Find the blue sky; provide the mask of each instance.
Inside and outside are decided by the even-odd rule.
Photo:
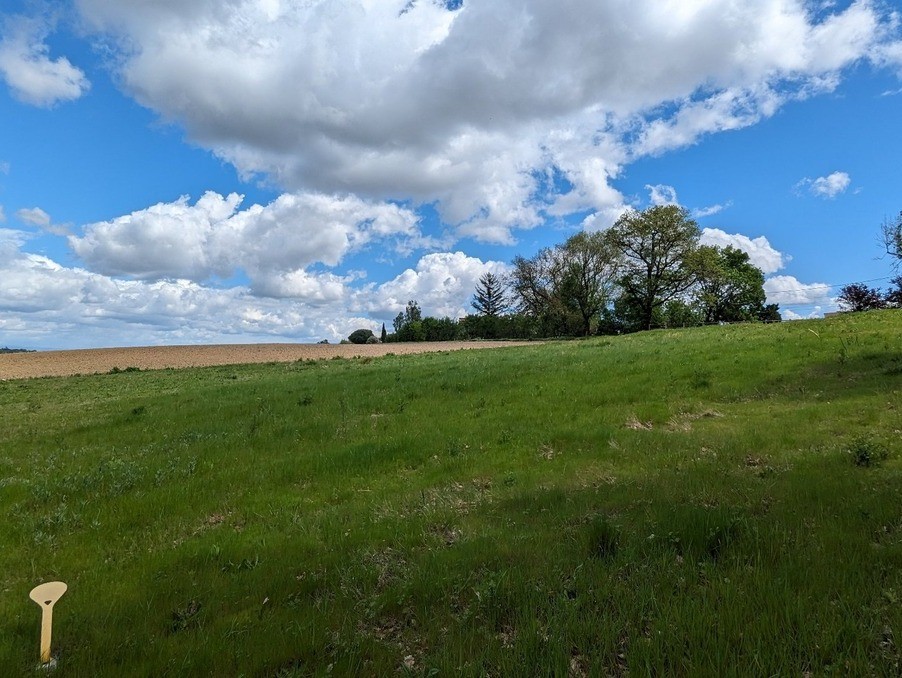
[[[13,0],[0,13],[0,345],[40,349],[173,343],[339,340],[355,328],[387,325],[408,299],[417,299],[427,314],[457,316],[467,312],[475,283],[484,271],[502,272],[511,259],[562,241],[576,230],[607,228],[624,210],[677,201],[696,214],[706,242],[743,247],[766,273],[768,297],[791,319],[833,311],[839,285],[859,281],[885,287],[893,271],[878,240],[880,223],[902,211],[902,22],[896,2],[803,2],[799,0],[595,0],[333,1],[243,0],[214,3]]]

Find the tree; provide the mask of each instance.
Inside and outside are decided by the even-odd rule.
[[[841,289],[838,299],[841,310],[849,312],[856,312],[880,309],[885,307],[885,302],[879,290],[860,283],[854,283],[845,286]]]
[[[487,272],[481,276],[476,287],[472,305],[479,315],[497,317],[507,312],[509,305],[507,297],[507,285],[502,279],[491,272]]]
[[[406,323],[418,322],[422,320],[422,311],[418,304],[415,300],[409,300],[404,312],[404,318]]]
[[[889,221],[887,218],[882,225],[882,236],[884,245],[888,254],[897,259],[896,266],[902,262],[902,213],[901,211],[894,221]]]
[[[663,325],[668,328],[687,327],[691,327],[701,325],[704,321],[704,317],[700,308],[696,305],[690,304],[680,299],[673,299],[664,304],[662,308]]]
[[[715,246],[700,246],[692,258],[698,279],[692,294],[703,313],[703,320],[707,323],[749,321],[758,319],[764,312],[766,295],[763,288],[764,273],[751,263],[748,254],[730,246],[722,249]]]
[[[383,322],[381,330],[381,335],[380,339],[382,343],[385,343],[387,339],[387,334],[385,325]]]
[[[779,304],[769,304],[764,306],[758,316],[758,320],[762,322],[782,322],[782,317],[779,311]]]
[[[404,311],[400,313],[393,321],[395,332],[394,336],[389,338],[389,340],[400,341],[424,341],[426,338],[424,327],[422,312],[418,304],[415,300],[409,300]]]
[[[394,330],[396,334],[400,334],[403,328],[412,323],[422,321],[422,312],[418,304],[415,300],[409,300],[404,311],[399,313],[393,321]]]
[[[618,268],[617,252],[607,234],[579,232],[557,247],[543,249],[531,259],[520,257],[514,258],[511,285],[521,311],[539,320],[544,329],[543,334],[590,334],[599,321],[601,312],[611,297]]]
[[[518,255],[512,262],[514,269],[511,275],[511,286],[516,299],[519,310],[531,316],[538,317],[546,313],[552,304],[553,290],[553,281],[552,274],[554,254],[550,248],[543,248],[531,260]]]
[[[559,246],[555,249],[543,248],[531,260],[518,255],[513,261],[514,269],[511,274],[511,287],[519,312],[533,319],[539,336],[556,336],[572,334],[578,331],[578,323],[570,321],[558,293],[560,281]]]
[[[536,322],[533,317],[518,313],[512,313],[495,317],[479,315],[468,315],[458,321],[456,328],[456,337],[463,339],[528,339],[537,336]]]
[[[891,286],[887,291],[884,297],[885,305],[891,308],[902,308],[902,274],[891,279]]]
[[[623,293],[623,300],[630,308],[630,316],[634,317],[639,329],[652,329],[656,312],[669,300],[677,298],[691,288],[697,280],[697,271],[692,265],[692,256],[697,248],[700,235],[699,227],[690,217],[687,210],[678,206],[655,206],[641,212],[630,211],[621,216],[609,232],[615,247],[622,259],[623,273],[619,280]]]
[[[357,329],[348,336],[349,341],[354,344],[366,344],[369,338],[374,337],[373,331],[368,329]]]
[[[454,339],[457,333],[457,329],[455,321],[448,317],[438,318],[427,316],[420,323],[422,327],[424,341],[449,341]]]
[[[597,322],[601,311],[607,304],[612,295],[615,276],[619,272],[618,257],[610,236],[602,232],[591,233],[581,232],[568,239],[559,250],[559,280],[557,292],[563,307],[578,314],[582,322],[582,333],[586,336],[591,334],[593,321]]]

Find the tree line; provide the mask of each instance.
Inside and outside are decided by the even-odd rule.
[[[765,305],[764,273],[751,263],[747,254],[735,248],[701,245],[701,230],[684,208],[671,205],[627,212],[609,230],[593,233],[579,232],[562,244],[542,250],[532,258],[516,257],[509,282],[514,308],[536,319],[544,336],[622,333],[664,327],[680,327],[709,323],[780,319],[777,305]]]
[[[685,208],[669,205],[624,213],[610,229],[593,233],[579,232],[556,246],[542,249],[531,258],[515,257],[509,275],[484,274],[477,284],[472,302],[475,313],[459,319],[424,317],[415,299],[393,321],[394,332],[388,334],[383,326],[381,341],[437,341],[457,339],[518,339],[617,334],[666,327],[682,327],[730,322],[781,321],[778,304],[766,304],[763,271],[750,262],[749,254],[730,246],[723,247],[701,244],[701,230]],[[838,299],[846,311],[902,305],[902,275],[892,280],[895,287],[885,293],[860,285],[845,286]],[[888,254],[902,259],[902,212],[896,221],[884,223],[882,231]]]
[[[534,338],[622,333],[661,327],[680,327],[708,323],[780,319],[777,305],[765,305],[764,273],[751,263],[747,254],[735,248],[701,245],[701,230],[685,209],[672,205],[627,212],[608,230],[593,233],[579,232],[558,245],[541,250],[531,258],[519,256],[513,260],[510,274],[503,276],[487,273],[480,278],[472,302],[476,313],[457,320],[422,318],[414,301],[394,322],[397,340],[426,340],[431,337],[468,338]]]

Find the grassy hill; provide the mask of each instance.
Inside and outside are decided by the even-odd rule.
[[[37,660],[40,611],[27,594],[39,582],[60,578],[70,588],[55,609],[54,653],[60,660],[59,676],[184,675],[298,676],[311,674],[516,675],[690,674],[695,675],[900,675],[902,657],[902,311],[888,311],[777,325],[714,327],[484,351],[185,370],[131,371],[87,377],[0,382],[0,663],[5,675],[32,674]]]

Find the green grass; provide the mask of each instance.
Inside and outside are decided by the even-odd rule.
[[[32,675],[37,661],[40,612],[27,593],[41,581],[60,579],[70,587],[55,609],[54,649],[61,676],[512,675],[868,675],[900,676],[902,660],[902,311],[842,316],[827,321],[705,328],[495,350],[185,370],[129,371],[97,376],[0,382],[0,664],[4,675]]]

